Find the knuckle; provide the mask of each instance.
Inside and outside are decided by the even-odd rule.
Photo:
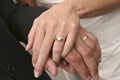
[[[92,51],[90,50],[84,50],[83,56],[89,58],[93,56]]]
[[[39,24],[37,25],[39,25],[38,29],[43,29],[44,30],[47,26],[46,27],[47,23],[48,22],[41,20],[39,20]]]
[[[47,30],[54,31],[56,28],[56,23],[51,22],[49,25],[50,25],[50,28]]]
[[[92,44],[90,49],[91,51],[92,52],[97,50],[96,44]]]
[[[58,22],[50,21],[51,22],[46,22],[45,25],[48,25],[44,27],[47,28],[47,31],[53,33],[55,32],[58,27],[57,25],[56,27],[57,23]],[[51,27],[46,27],[49,26]]]
[[[91,37],[92,40],[96,42],[98,42],[98,39],[94,34],[90,33]]]
[[[37,18],[35,19],[34,19],[33,23],[38,23],[39,21],[39,19]]]
[[[39,48],[33,48],[33,52],[34,54],[38,54],[39,50]]]
[[[79,26],[77,24],[73,23],[71,23],[72,29],[74,30],[78,30]]]
[[[39,53],[39,55],[42,55],[39,57],[43,58],[41,57],[47,57],[48,55],[49,54],[47,49],[41,49]]]
[[[62,26],[66,26],[67,25],[66,21],[63,21],[58,23],[62,24],[60,25]]]
[[[80,63],[82,60],[82,58],[77,56],[72,57],[74,56],[72,56],[70,59],[71,62],[75,64],[78,63]]]
[[[66,50],[69,51],[73,48],[73,44],[70,44],[70,43],[66,45]]]
[[[53,49],[53,53],[60,53],[61,51],[61,49],[57,47],[56,47],[54,48]]]
[[[93,36],[92,40],[93,38],[93,41],[97,42],[98,40],[96,36]]]
[[[82,61],[79,65],[79,68],[84,71],[85,71],[87,67],[85,67],[85,63],[83,62]]]

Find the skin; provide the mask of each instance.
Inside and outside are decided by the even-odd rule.
[[[80,35],[77,36],[75,44],[76,45],[75,48],[72,49],[70,53],[66,56],[65,60],[70,64],[70,66],[74,66],[72,67],[74,68],[76,72],[82,76],[83,80],[89,80],[94,79],[92,80],[97,80],[99,79],[98,72],[97,73],[98,69],[99,61],[101,54],[99,45],[95,45],[98,44],[98,41],[96,37],[89,32],[83,28],[81,26],[79,33]],[[83,42],[81,37],[85,35],[89,35],[87,36],[90,37]],[[69,72],[71,68],[69,69],[69,66],[65,66],[67,67],[62,67],[65,69]],[[89,64],[86,64],[87,63]]]
[[[52,63],[61,64],[60,63],[60,61],[61,57],[65,59],[72,67],[71,70],[73,69],[77,71],[82,77],[82,78],[86,80],[90,80],[90,78],[95,79],[93,80],[98,80],[98,66],[100,59],[100,48],[97,40],[95,36],[89,34],[89,32],[85,31],[81,27],[79,23],[79,19],[82,18],[94,16],[104,14],[118,7],[120,3],[120,0],[107,0],[107,4],[106,5],[106,0],[91,0],[93,1],[87,0],[64,0],[63,2],[58,4],[44,12],[44,13],[37,18],[35,20],[31,30],[28,36],[28,41],[27,50],[32,49],[33,51],[33,57],[32,62],[35,68],[34,72],[37,77],[39,76],[44,68],[45,64],[50,61]],[[66,39],[65,43],[62,43],[54,40],[56,36],[61,36]],[[81,37],[83,38],[84,36],[85,35],[89,36],[89,37],[86,41],[82,42],[80,38]],[[51,48],[53,50],[52,53],[52,57],[50,60],[49,57]],[[81,63],[85,68],[83,72],[81,68],[79,68]],[[80,55],[80,57],[76,58],[76,55],[74,55],[75,53]],[[67,70],[68,70],[69,66],[67,67],[62,66]],[[80,33],[79,30],[84,33],[85,34]],[[53,67],[55,67],[55,64],[54,65]],[[49,66],[50,68],[50,63]],[[84,71],[87,70],[89,71]]]
[[[87,43],[85,44],[83,44],[82,38],[79,36],[77,36],[76,42],[79,42],[75,44],[79,44],[81,45],[76,45],[76,48],[79,47],[78,49],[82,49],[78,51],[74,49],[68,54],[72,54],[64,59],[71,65],[65,66],[64,65],[64,64],[59,65],[59,66],[63,66],[61,67],[67,70],[67,71],[72,73],[76,71],[77,72],[81,75],[84,80],[89,80],[91,79],[98,80],[98,65],[101,54],[99,44],[98,46],[98,42],[95,36],[94,36],[83,28],[81,26],[80,29],[81,30],[84,32],[79,32],[79,34],[85,36],[83,35],[88,35],[89,38],[83,42]],[[56,75],[57,73],[57,71],[54,71],[57,70],[55,67],[56,66],[55,63],[53,67],[54,60],[53,62],[52,58],[51,61],[48,61],[47,59],[46,63],[49,62],[51,62],[51,66],[50,64],[45,64],[48,65],[46,69],[50,71],[53,75]],[[39,57],[38,55],[40,54],[33,54],[33,60],[34,58],[33,62],[35,59],[35,63],[34,61],[33,64],[36,64],[37,60],[36,62],[36,57],[38,58]],[[86,55],[82,54],[83,55],[80,55],[84,49],[85,51],[86,49]],[[39,73],[37,73],[36,77],[41,74]],[[37,71],[37,69],[36,68],[36,72],[39,70],[39,66]],[[86,66],[86,61],[89,64],[87,65]],[[84,56],[85,58],[83,59],[82,57]],[[79,56],[76,56],[77,53]],[[79,66],[83,66],[84,67],[79,67]],[[91,53],[91,54],[88,53],[92,52]],[[55,70],[53,69],[55,68],[56,69]]]

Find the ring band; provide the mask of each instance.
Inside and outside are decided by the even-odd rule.
[[[81,40],[84,41],[89,37],[87,36],[83,36],[85,37]]]
[[[60,41],[64,41],[65,39],[61,37],[56,37],[56,39],[54,40]]]

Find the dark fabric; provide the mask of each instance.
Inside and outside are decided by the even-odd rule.
[[[10,74],[5,70],[7,69],[3,69],[5,68],[1,65],[0,66],[0,80],[14,80],[15,78]]]
[[[45,10],[47,9],[43,7],[36,7],[32,8],[27,5],[23,5],[21,6],[14,4],[11,0],[0,0],[0,80],[51,80],[50,78],[44,70],[43,73],[38,79],[34,78],[33,73],[33,68],[31,62],[31,55],[27,52],[25,50],[19,43],[19,39],[20,40],[24,42],[27,43],[27,35],[31,27],[33,20]],[[7,3],[10,6],[12,6],[12,8],[7,6],[6,8],[4,5],[5,4]],[[7,2],[6,3],[4,3],[4,1],[5,1]],[[2,5],[1,3],[2,1]],[[5,9],[7,10],[4,10]]]
[[[14,34],[19,40],[24,42],[27,43],[26,40],[27,42],[27,37],[28,33],[32,26],[34,19],[40,15],[43,11],[47,10],[47,8],[40,6],[42,7],[29,7],[28,5],[24,5],[20,7],[19,7],[15,13],[14,13],[12,17],[12,21],[10,27],[11,30]]]
[[[11,15],[14,13],[17,7],[17,4],[14,3],[13,0],[0,0],[0,14],[2,18],[3,20],[4,18],[4,21],[8,24],[9,24]]]

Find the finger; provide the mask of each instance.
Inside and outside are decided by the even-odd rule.
[[[80,75],[84,80],[91,80],[91,76],[89,72],[87,67],[82,58],[77,51],[73,48],[71,52],[70,51],[69,55],[66,56],[65,60],[71,64]]]
[[[60,33],[56,35],[56,39],[55,39],[53,47],[53,51],[52,58],[55,63],[59,65],[61,57],[62,51],[63,51],[64,43],[66,35],[64,34],[60,34]]]
[[[101,51],[98,40],[97,39],[93,34],[87,31],[87,30],[82,27],[80,28],[85,30],[82,30],[80,33],[80,34],[82,38],[81,38],[82,40],[84,36],[85,38],[86,34],[88,38],[83,42],[87,45],[85,46],[88,46],[93,53],[97,63],[99,65],[100,60],[101,62]],[[83,35],[83,33],[84,33],[84,34]]]
[[[34,74],[36,78],[40,76],[44,68],[45,64],[50,52],[53,42],[53,35],[50,33],[46,33],[46,35],[40,49],[39,54],[36,65],[34,70]]]
[[[100,45],[97,45],[97,50],[99,55],[98,59],[100,63],[101,61],[101,50]]]
[[[28,35],[28,43],[26,47],[26,50],[30,50],[32,48],[35,36],[36,32],[36,30],[38,23],[38,18],[36,18],[33,23],[32,27]]]
[[[99,63],[101,60],[101,50],[98,40],[95,36],[91,34],[91,36],[89,33],[89,35],[94,42],[96,42],[97,45],[96,46],[97,50],[96,48],[97,52],[96,55],[95,53],[96,58],[98,61]]]
[[[43,40],[45,36],[45,31],[43,29],[39,28],[39,33],[37,30],[37,33],[36,33],[34,42],[32,50],[33,52],[32,58],[32,62],[33,66],[35,66],[38,58],[39,53]]]
[[[80,54],[81,52],[81,56],[83,57],[83,59],[85,62],[88,68],[93,79],[98,80],[98,67],[95,59],[93,54],[89,48],[81,41],[80,37],[81,36],[77,37],[77,42],[76,40],[77,44],[76,42],[75,47],[77,49]]]
[[[61,64],[58,66],[70,73],[77,73],[77,72],[74,67],[70,64],[64,59],[61,59]]]
[[[77,72],[71,64],[64,65],[64,63],[61,63],[60,67],[65,70],[69,73],[73,73],[71,74],[76,73],[77,73]]]
[[[65,56],[67,56],[67,55],[72,49],[74,45],[77,34],[77,31],[72,31],[72,32],[68,34],[64,47],[62,54],[63,59]]]
[[[97,43],[92,40],[88,35],[84,33],[84,34],[82,33],[81,35],[80,33],[80,38],[83,43],[87,46],[94,56],[95,59],[98,64],[98,60],[97,49]]]
[[[45,68],[47,70],[54,76],[56,76],[58,72],[57,66],[56,65],[52,59],[50,58],[49,58],[46,63]]]
[[[88,38],[85,42],[85,43],[91,50],[91,52],[92,50],[95,57],[97,63],[99,63],[99,62],[101,58],[101,51],[98,40],[97,39],[93,34],[85,30],[84,32],[86,36],[87,34],[88,36]]]

